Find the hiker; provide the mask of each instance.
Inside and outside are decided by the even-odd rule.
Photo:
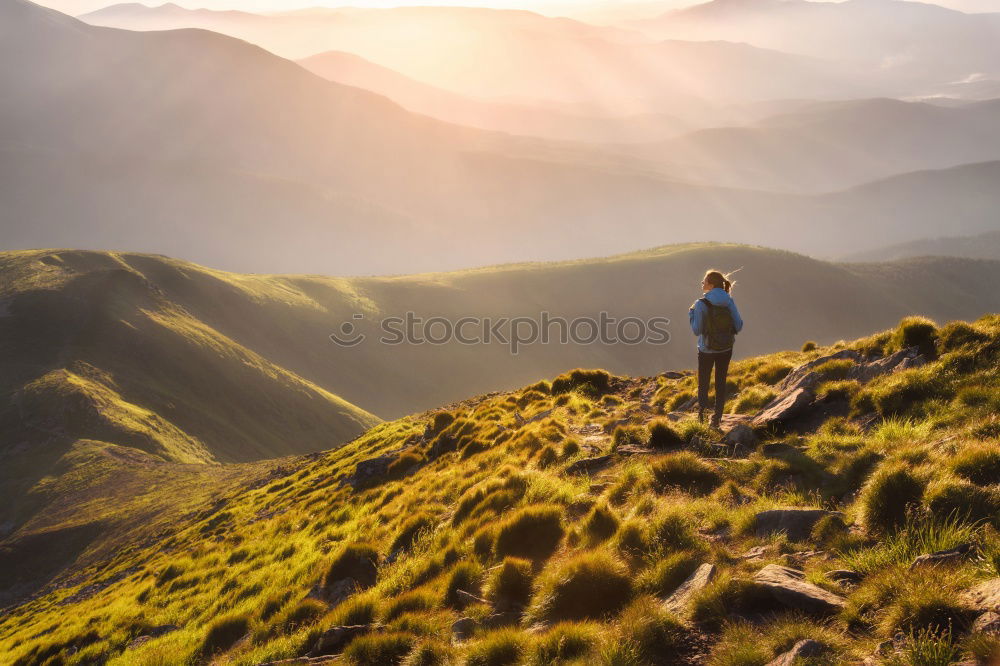
[[[704,296],[696,301],[689,310],[689,317],[692,330],[698,338],[698,386],[699,422],[703,422],[708,401],[709,384],[714,365],[716,391],[714,412],[710,426],[717,429],[720,425],[726,398],[726,382],[736,334],[742,329],[743,323],[735,303],[730,295],[733,284],[730,277],[717,270],[708,270],[701,285]]]

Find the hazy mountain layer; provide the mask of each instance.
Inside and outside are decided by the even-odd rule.
[[[1000,259],[1000,230],[972,236],[946,237],[929,238],[892,245],[851,255],[845,258],[852,261],[893,261],[908,257],[931,256],[940,256],[961,257],[977,259]]]

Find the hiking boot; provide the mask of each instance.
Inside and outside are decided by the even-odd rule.
[[[720,429],[721,421],[721,415],[713,415],[711,420],[710,427],[714,429]]]
[[[698,412],[698,422],[703,424],[704,422],[705,424],[705,413],[704,409],[699,409]]]

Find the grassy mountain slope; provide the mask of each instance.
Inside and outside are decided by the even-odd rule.
[[[0,361],[5,369],[0,382],[0,429],[4,434],[0,491],[5,500],[0,519],[5,533],[50,510],[68,484],[74,491],[87,492],[88,457],[95,450],[136,457],[153,465],[252,461],[326,449],[352,438],[379,421],[375,416],[267,359],[195,317],[119,257],[111,253],[0,253]],[[255,297],[267,297],[268,289],[255,290]]]
[[[877,358],[914,343],[934,360],[868,381],[844,380],[857,362],[843,359],[816,365],[818,402],[784,429],[760,428],[761,443],[726,447],[689,413],[671,411],[692,393],[689,373],[627,379],[598,371],[572,373],[508,393],[489,394],[378,426],[345,447],[308,460],[290,460],[271,483],[224,487],[212,508],[177,518],[159,539],[136,531],[134,547],[89,565],[0,618],[0,652],[9,663],[260,663],[312,654],[326,629],[354,625],[351,635],[326,634],[314,664],[765,664],[804,638],[820,643],[814,663],[853,663],[872,655],[881,664],[948,663],[964,656],[984,661],[1000,647],[996,637],[972,627],[983,606],[965,592],[1000,575],[997,366],[1000,361],[1000,319],[995,315],[939,328],[920,319],[851,343],[749,359],[734,364],[726,429],[755,413],[793,367],[837,352]],[[798,569],[814,602],[805,611],[791,608],[801,597],[772,594],[760,572],[768,564]],[[773,531],[757,513],[779,507],[835,510],[807,529]],[[714,578],[684,602],[663,603],[700,564],[715,565]],[[916,555],[961,546],[959,554],[939,564],[909,567]],[[608,455],[587,474],[572,474],[571,465],[599,454]],[[385,455],[381,469],[361,463]]]
[[[742,267],[734,294],[748,321],[737,351],[742,356],[797,346],[820,331],[820,343],[857,336],[874,325],[887,326],[909,312],[920,311],[940,319],[967,318],[1000,308],[1000,295],[990,286],[1000,279],[1000,263],[957,259],[909,260],[885,265],[833,264],[781,251],[737,245],[696,244],[670,246],[608,258],[558,263],[518,264],[455,272],[392,277],[352,278],[233,274],[159,256],[62,251],[8,253],[1,276],[13,275],[12,283],[54,281],[46,293],[58,303],[46,317],[62,316],[64,302],[80,297],[101,307],[110,297],[97,287],[79,296],[69,286],[134,278],[133,297],[120,296],[119,305],[144,325],[139,329],[121,327],[131,344],[158,357],[183,358],[174,340],[188,340],[208,330],[267,368],[275,366],[381,417],[396,417],[496,388],[511,388],[579,366],[597,366],[628,374],[689,364],[694,342],[687,324],[687,310],[698,295],[698,279],[710,265],[730,270]],[[597,318],[603,310],[615,317],[669,317],[669,344],[559,344],[555,327],[549,344],[527,344],[512,356],[509,343],[495,340],[489,344],[380,344],[382,320],[411,312],[420,317],[539,318],[542,312],[571,321],[579,317]],[[99,360],[81,359],[107,371],[131,362],[101,337],[88,340]],[[191,424],[164,417],[197,438],[211,437],[214,446],[238,447],[248,437],[210,436],[206,424]],[[356,347],[339,347],[328,338],[345,322],[352,322],[368,339]],[[298,451],[314,450],[323,440],[349,434],[349,428],[318,429]],[[151,298],[169,313],[182,312],[181,320],[160,315],[155,324],[138,310]],[[282,430],[256,424],[251,431],[273,443],[282,440]],[[54,357],[65,345],[40,339],[36,346]],[[200,365],[180,361],[168,376],[198,370]],[[13,380],[20,386],[40,376],[38,361],[26,375]],[[173,397],[192,382],[178,378],[168,393]],[[219,397],[204,396],[209,409],[217,409]],[[6,307],[15,314],[21,308],[17,296]],[[0,319],[13,327],[16,316]]]

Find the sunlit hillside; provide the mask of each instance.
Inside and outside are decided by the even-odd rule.
[[[264,663],[298,657],[339,664],[764,664],[791,651],[813,663],[947,664],[965,657],[984,660],[999,647],[990,624],[1000,578],[997,526],[1000,504],[996,369],[999,337],[996,315],[969,324],[955,322],[940,328],[918,317],[862,340],[749,359],[734,365],[724,438],[683,411],[694,383],[685,371],[629,379],[597,371],[576,371],[511,392],[489,394],[378,426],[346,446],[318,457],[284,459],[267,471],[234,466],[230,479],[201,480],[214,498],[180,495],[166,499],[155,485],[145,495],[168,504],[185,502],[186,512],[156,526],[132,525],[130,547],[74,565],[0,619],[0,651],[7,663]],[[8,540],[3,557],[29,576],[31,538]],[[76,510],[76,521],[101,507],[99,502]]]

